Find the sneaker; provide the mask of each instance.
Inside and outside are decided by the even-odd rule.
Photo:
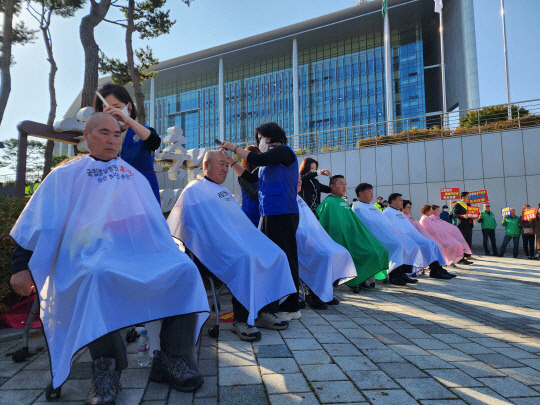
[[[202,385],[204,381],[202,375],[197,371],[191,368],[182,356],[171,355],[163,351],[154,350],[154,356],[149,378],[152,381],[160,383],[163,382],[167,382],[178,391],[185,392],[193,391]]]
[[[254,326],[250,326],[245,322],[240,322],[234,321],[231,330],[234,333],[238,335],[241,340],[248,341],[255,341],[260,340],[262,336],[260,331]]]
[[[92,380],[90,390],[87,396],[85,405],[96,405],[115,404],[117,395],[121,389],[120,380],[120,372],[116,370],[116,360],[113,358],[101,357],[94,360],[92,366]]]
[[[255,319],[255,327],[276,330],[282,330],[288,328],[289,324],[288,321],[281,319],[274,313],[261,312],[258,318]]]
[[[337,298],[333,297],[334,298],[330,301],[325,303],[328,305],[339,305],[340,301]]]
[[[451,265],[450,263],[450,267],[455,268],[457,268],[456,264],[452,263]]]
[[[294,312],[279,312],[277,315],[279,319],[286,321],[297,320],[301,319],[302,316],[300,311],[296,311]]]
[[[464,259],[471,261],[476,260],[477,260],[476,258],[472,256],[469,256]]]

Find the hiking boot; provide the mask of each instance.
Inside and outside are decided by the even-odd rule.
[[[260,331],[254,326],[250,326],[245,322],[240,322],[234,321],[231,330],[233,333],[237,334],[240,339],[246,341],[255,341],[260,340],[262,336]]]
[[[160,383],[163,382],[168,382],[171,386],[179,391],[186,392],[193,391],[202,385],[204,381],[202,375],[197,371],[192,369],[184,359],[182,356],[171,355],[163,351],[155,350],[149,378],[152,381]]]
[[[85,405],[98,405],[115,404],[117,395],[121,389],[120,380],[120,372],[116,370],[116,358],[101,357],[94,360],[92,366],[92,380],[90,389],[86,400]]]
[[[281,319],[274,313],[261,312],[258,318],[255,319],[255,327],[276,330],[282,330],[288,328],[289,322]]]

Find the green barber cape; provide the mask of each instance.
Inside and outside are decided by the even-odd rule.
[[[322,226],[332,238],[337,243],[345,247],[350,253],[353,259],[357,273],[357,277],[345,284],[350,286],[355,286],[359,284],[383,270],[388,269],[389,265],[389,257],[386,249],[368,230],[349,206],[342,198],[330,194],[317,208],[317,215]]]

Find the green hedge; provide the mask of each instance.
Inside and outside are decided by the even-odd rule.
[[[11,288],[9,282],[11,275],[11,268],[12,252],[14,248],[14,241],[9,237],[9,233],[26,204],[28,199],[27,197],[17,197],[0,195],[0,313],[2,313],[11,306],[21,301],[22,297],[18,296]]]

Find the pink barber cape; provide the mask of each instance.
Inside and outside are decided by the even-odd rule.
[[[445,259],[447,265],[454,263],[456,263],[464,257],[463,248],[460,242],[453,237],[442,228],[441,224],[437,221],[435,216],[427,216],[423,215],[420,219],[419,223],[429,234],[431,238],[437,242]],[[449,225],[454,226],[438,218],[441,223],[443,222]]]

